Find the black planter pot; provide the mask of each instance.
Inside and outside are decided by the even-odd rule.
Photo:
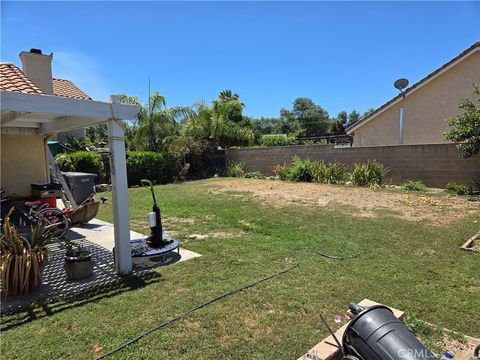
[[[80,280],[88,278],[92,276],[95,262],[92,259],[92,254],[89,252],[85,252],[78,256],[65,256],[65,261],[64,268],[66,272],[68,280]]]

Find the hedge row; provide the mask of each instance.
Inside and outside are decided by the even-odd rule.
[[[56,157],[56,161],[62,171],[67,172],[79,172],[92,173],[97,174],[99,178],[102,178],[104,173],[104,168],[102,158],[100,154],[98,153],[86,151],[79,151],[74,153],[66,154],[58,154]]]
[[[172,182],[179,177],[182,166],[182,158],[180,154],[171,152],[166,152],[162,153],[142,151],[132,151],[127,153],[127,176],[129,186],[136,185],[140,185],[141,179],[148,179],[157,184],[163,184]]]
[[[171,152],[160,153],[143,151],[131,151],[126,153],[127,177],[129,186],[140,185],[141,179],[148,179],[157,184],[163,184],[172,182],[179,177],[182,166],[182,158],[180,154]],[[80,151],[69,154],[57,154],[56,159],[57,163],[62,171],[72,171],[98,174],[99,179],[103,178],[105,171],[101,155],[94,152]]]

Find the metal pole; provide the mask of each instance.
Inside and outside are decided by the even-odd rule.
[[[400,107],[400,127],[399,140],[399,144],[403,144],[404,140],[404,106]]]

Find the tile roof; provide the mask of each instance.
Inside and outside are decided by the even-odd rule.
[[[0,91],[17,92],[35,94],[47,94],[24,74],[17,66],[12,63],[0,63]],[[85,100],[90,100],[92,99],[69,80],[59,79],[53,78],[53,89],[54,95]]]
[[[427,81],[433,78],[438,74],[456,62],[464,57],[473,53],[473,51],[480,47],[480,41],[477,41],[471,46],[463,51],[458,55],[417,82],[408,88],[403,91],[403,93],[396,96],[391,99],[357,122],[349,126],[346,130],[348,134],[351,134],[352,130],[364,125],[366,123],[371,119],[384,110],[385,110],[395,103],[397,100],[415,90],[421,86]]]
[[[28,78],[18,67],[11,63],[0,63],[0,90],[3,91],[16,92],[36,94],[45,94],[43,90],[41,89]]]
[[[91,98],[69,80],[53,78],[53,91],[55,95],[60,96],[73,98],[87,100],[92,100]]]

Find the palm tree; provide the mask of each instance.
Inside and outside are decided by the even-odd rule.
[[[244,106],[239,100],[238,94],[232,94],[229,89],[220,93],[218,98],[212,101],[213,107],[208,107],[205,103],[201,102],[194,104],[185,126],[185,134],[198,138],[208,139],[213,148],[248,144],[254,141],[255,135],[250,125],[245,122],[242,112]]]
[[[179,106],[167,108],[165,98],[157,92],[153,92],[150,96],[148,104],[143,105],[137,97],[123,94],[119,96],[120,102],[136,105],[140,107],[140,111],[137,116],[135,126],[135,140],[139,145],[139,147],[149,151],[157,151],[161,150],[162,141],[167,137],[178,133],[178,121],[187,116],[192,110],[188,107]]]

